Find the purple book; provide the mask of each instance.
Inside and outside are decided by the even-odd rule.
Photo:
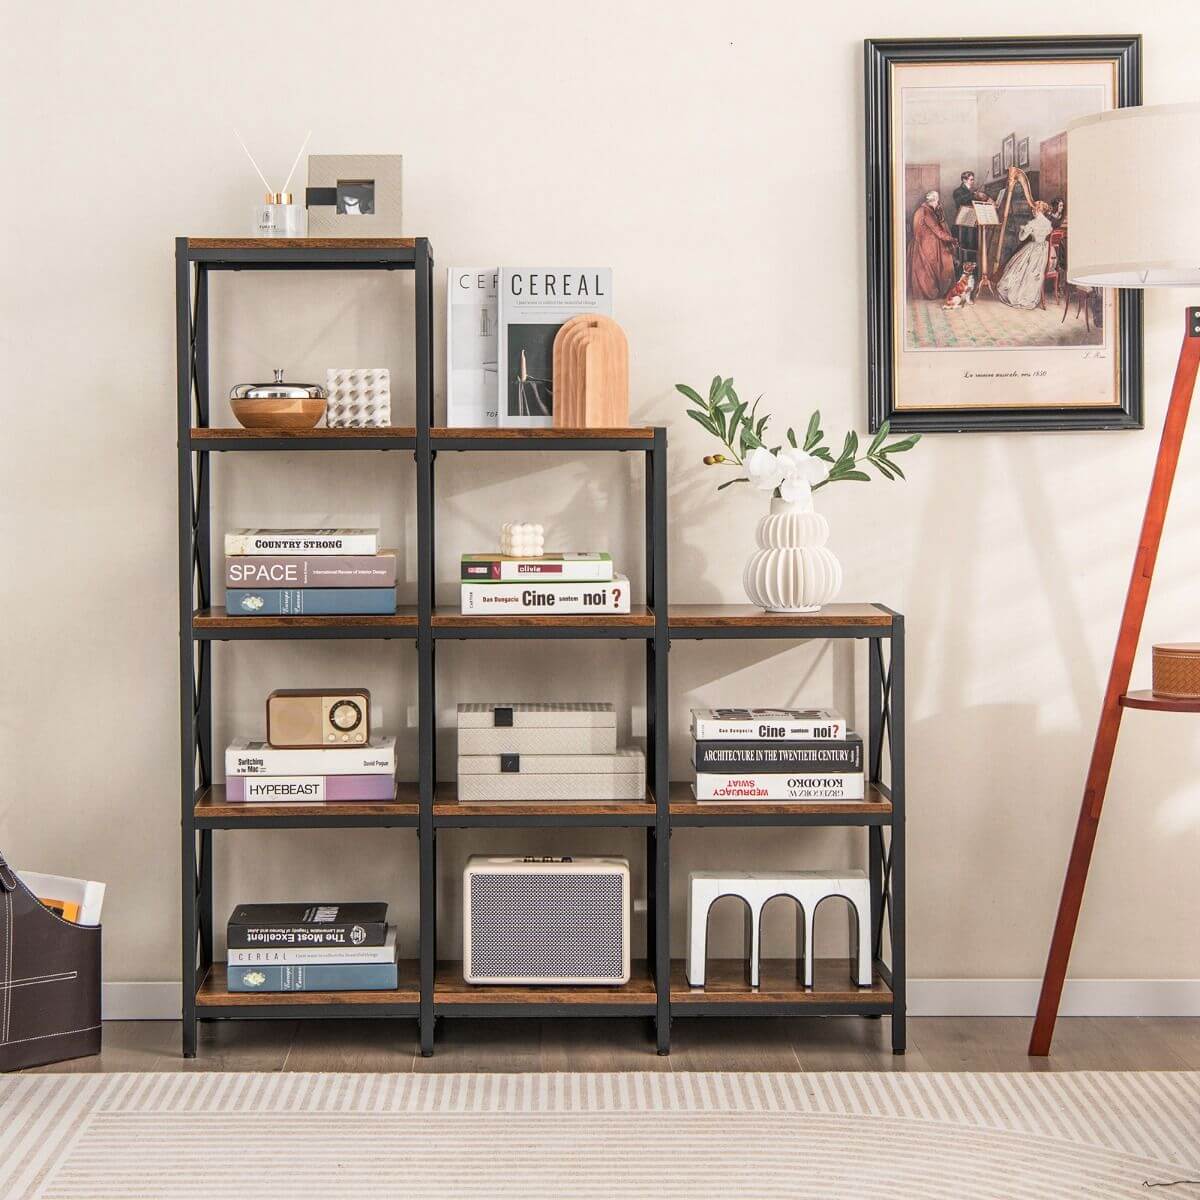
[[[227,588],[284,588],[307,587],[334,588],[395,587],[397,578],[397,555],[395,551],[382,551],[376,555],[348,556],[344,555],[270,556],[251,555],[227,556],[225,560],[225,584]]]
[[[387,802],[395,799],[396,783],[393,776],[385,774],[360,774],[354,775],[298,776],[226,776],[226,800],[232,803],[272,803],[276,804],[358,802]]]

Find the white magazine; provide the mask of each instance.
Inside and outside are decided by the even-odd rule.
[[[450,267],[447,274],[447,406],[446,425],[453,427],[495,427],[498,422],[497,404],[499,392],[497,368],[498,334],[497,292],[499,271],[494,267],[482,268]]]

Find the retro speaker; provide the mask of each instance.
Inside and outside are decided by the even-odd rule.
[[[628,861],[620,858],[472,857],[464,870],[464,980],[473,984],[621,985],[630,977],[630,874]]]

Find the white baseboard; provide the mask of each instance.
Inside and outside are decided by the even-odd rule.
[[[1061,1016],[1123,1016],[1200,1017],[1200,979],[1132,980],[1068,980],[1062,997]],[[1031,1017],[1035,1010],[1041,981],[1030,979],[910,979],[908,985],[908,1013],[914,1017],[953,1016]],[[180,991],[178,982],[108,982],[102,986],[102,1014],[107,1020],[178,1020],[180,1015]]]

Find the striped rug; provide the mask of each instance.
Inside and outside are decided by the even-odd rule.
[[[1200,1073],[970,1074],[700,1074],[352,1075],[194,1073],[0,1076],[0,1197],[76,1200],[304,1198],[611,1197],[811,1197],[823,1200],[972,1200],[1199,1196],[1200,1163]],[[1144,1183],[1175,1185],[1148,1192]]]

